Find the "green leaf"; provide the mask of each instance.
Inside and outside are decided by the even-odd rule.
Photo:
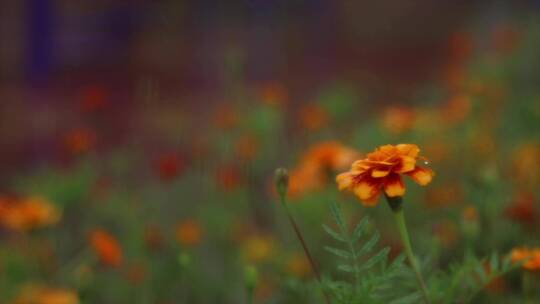
[[[475,272],[479,277],[482,283],[487,281],[487,276],[483,265],[479,263],[475,268]]]
[[[331,228],[323,224],[323,229],[333,238],[339,241],[344,242],[348,242],[348,240],[338,233],[336,232]]]
[[[350,259],[352,255],[348,252],[347,251],[335,248],[326,246],[325,249],[330,252],[338,256],[346,259]]]
[[[401,304],[418,303],[421,297],[420,293],[416,292],[411,294],[389,302],[389,304]]]
[[[353,231],[352,236],[353,242],[355,242],[359,240],[366,230],[368,223],[369,225],[369,220],[367,216],[366,216],[357,224]]]
[[[367,242],[362,247],[357,254],[357,256],[361,257],[371,251],[378,241],[380,237],[380,234],[377,232],[375,232],[372,238]]]
[[[391,269],[397,268],[402,266],[405,260],[406,256],[404,253],[402,253],[396,257],[392,262],[390,266]]]
[[[353,267],[349,265],[341,264],[343,265],[339,265],[338,268],[340,270],[351,273],[354,273],[355,271],[354,267]]]
[[[493,253],[490,259],[490,272],[493,273],[498,272],[499,266],[499,262],[498,255],[497,253]]]
[[[385,248],[365,262],[360,269],[365,270],[369,269],[373,266],[379,262],[382,261],[387,258],[389,251],[390,253],[390,249],[389,247],[385,247]]]
[[[344,218],[340,208],[335,202],[332,202],[330,205],[331,212],[336,222],[340,228],[343,232],[347,231]]]

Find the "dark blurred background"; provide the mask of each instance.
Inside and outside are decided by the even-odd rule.
[[[27,1],[0,1],[0,140],[2,181],[22,168],[57,157],[56,140],[65,128],[82,127],[90,122],[101,129],[101,146],[132,140],[149,143],[159,142],[150,131],[145,131],[141,116],[162,109],[172,115],[172,119],[206,117],[210,105],[225,104],[237,95],[233,91],[237,82],[247,87],[276,82],[285,89],[292,105],[309,102],[317,89],[328,83],[361,84],[373,107],[386,102],[407,103],[419,87],[431,82],[446,81],[449,66],[459,65],[475,47],[471,28],[503,26],[509,18],[515,19],[518,12],[539,8],[539,1],[433,1],[425,0],[403,1],[321,1],[252,0],[238,1],[81,1],[25,0]],[[73,109],[98,107],[106,103],[108,108],[98,118],[85,116]],[[474,40],[482,42],[482,36]]]

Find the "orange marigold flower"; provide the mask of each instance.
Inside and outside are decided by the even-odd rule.
[[[198,221],[192,219],[188,219],[181,222],[177,225],[176,232],[176,237],[178,242],[183,246],[188,247],[192,247],[197,245],[201,241],[202,235],[202,229]]]
[[[416,182],[421,185],[426,185],[430,183],[434,175],[433,171],[427,168],[417,166],[416,162],[420,158],[419,154],[420,150],[415,144],[399,144],[397,145],[387,145],[379,147],[376,151],[369,153],[365,159],[358,160],[352,164],[350,171],[337,175],[336,180],[340,190],[348,190],[354,192],[359,199],[365,206],[375,206],[382,191],[389,197],[396,197],[403,196],[405,192],[405,187],[400,174],[405,174],[409,176]]]
[[[115,237],[108,232],[102,229],[97,229],[92,231],[90,235],[90,241],[94,250],[99,257],[102,263],[111,266],[119,266],[123,261],[123,253],[119,243]]]
[[[49,201],[40,197],[29,197],[27,198],[10,200],[2,199],[0,201],[0,224],[9,229],[15,231],[23,232],[38,228],[54,225],[61,219],[61,212]]]
[[[68,289],[60,288],[56,288],[37,285],[32,284],[23,287],[13,302],[15,304],[76,304],[80,303],[79,298],[76,292]]]
[[[536,271],[534,272],[540,271],[540,248],[531,249],[524,247],[519,247],[521,248],[516,248],[512,250],[511,255],[511,261],[515,263],[524,262],[522,266],[525,269],[531,271]]]

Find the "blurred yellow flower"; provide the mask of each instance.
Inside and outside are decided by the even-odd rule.
[[[512,176],[514,176],[520,184],[524,184],[533,186],[538,184],[540,181],[540,170],[530,170],[533,168],[540,168],[540,143],[536,142],[530,142],[521,145],[516,149],[514,150],[512,158],[513,167],[512,170]]]
[[[188,247],[192,247],[198,245],[200,242],[203,234],[201,224],[200,226],[199,222],[193,219],[187,219],[177,224],[176,231],[176,238],[179,243],[183,246]]]
[[[243,256],[248,262],[253,263],[258,263],[263,262],[269,259],[273,254],[275,250],[275,242],[273,238],[269,236],[261,235],[253,235],[244,240],[244,242],[242,245],[242,252]]]
[[[379,147],[376,151],[368,154],[367,158],[354,162],[351,167],[350,171],[340,174],[336,178],[337,183],[340,190],[348,190],[354,192],[360,201],[367,206],[375,206],[382,191],[389,197],[396,197],[403,196],[405,192],[405,187],[400,174],[405,174],[409,176],[416,182],[421,185],[426,185],[430,183],[434,175],[433,171],[427,168],[419,167],[416,163],[419,158],[420,149],[415,144],[399,144],[397,145],[387,145]]]
[[[15,304],[76,304],[80,303],[79,298],[76,292],[72,290],[60,288],[55,288],[37,285],[30,285],[23,287],[12,303]]]
[[[54,204],[42,197],[27,197],[29,198],[18,199],[0,198],[0,224],[10,230],[22,232],[34,229],[53,225],[59,222],[61,218],[61,213]]]
[[[511,260],[515,263],[524,262],[522,266],[524,269],[537,272],[540,271],[540,248],[531,249],[524,247],[519,247],[521,248],[516,248],[511,251]]]

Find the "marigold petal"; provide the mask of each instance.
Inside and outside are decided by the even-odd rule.
[[[371,176],[375,178],[379,178],[387,176],[390,172],[390,168],[386,167],[388,168],[376,168],[371,171]]]
[[[403,156],[399,159],[401,159],[401,163],[398,165],[394,171],[397,173],[404,173],[409,172],[414,170],[416,166],[416,158],[409,156]]]
[[[351,184],[352,184],[354,175],[350,172],[344,172],[346,173],[342,173],[336,176],[336,181],[338,185],[339,191],[350,188]]]
[[[370,177],[366,177],[362,179],[359,182],[354,185],[354,192],[358,197],[360,200],[365,201],[370,199],[374,197],[379,191],[380,193],[380,185]]]
[[[417,166],[413,171],[405,173],[408,175],[417,183],[423,186],[427,185],[428,184],[432,181],[434,174],[432,170],[425,168]]]
[[[385,179],[384,188],[385,193],[390,197],[392,197],[403,196],[405,192],[405,186],[399,174],[391,174]]]
[[[379,191],[377,191],[371,198],[361,201],[364,206],[369,207],[373,207],[377,205],[380,195],[381,192]]]
[[[353,171],[357,171],[361,173],[364,172],[372,166],[365,161],[367,160],[357,160],[352,164],[351,169]]]
[[[419,147],[417,145],[413,144],[397,144],[396,147],[400,154],[406,155],[411,157],[416,158],[418,155],[420,151]]]

